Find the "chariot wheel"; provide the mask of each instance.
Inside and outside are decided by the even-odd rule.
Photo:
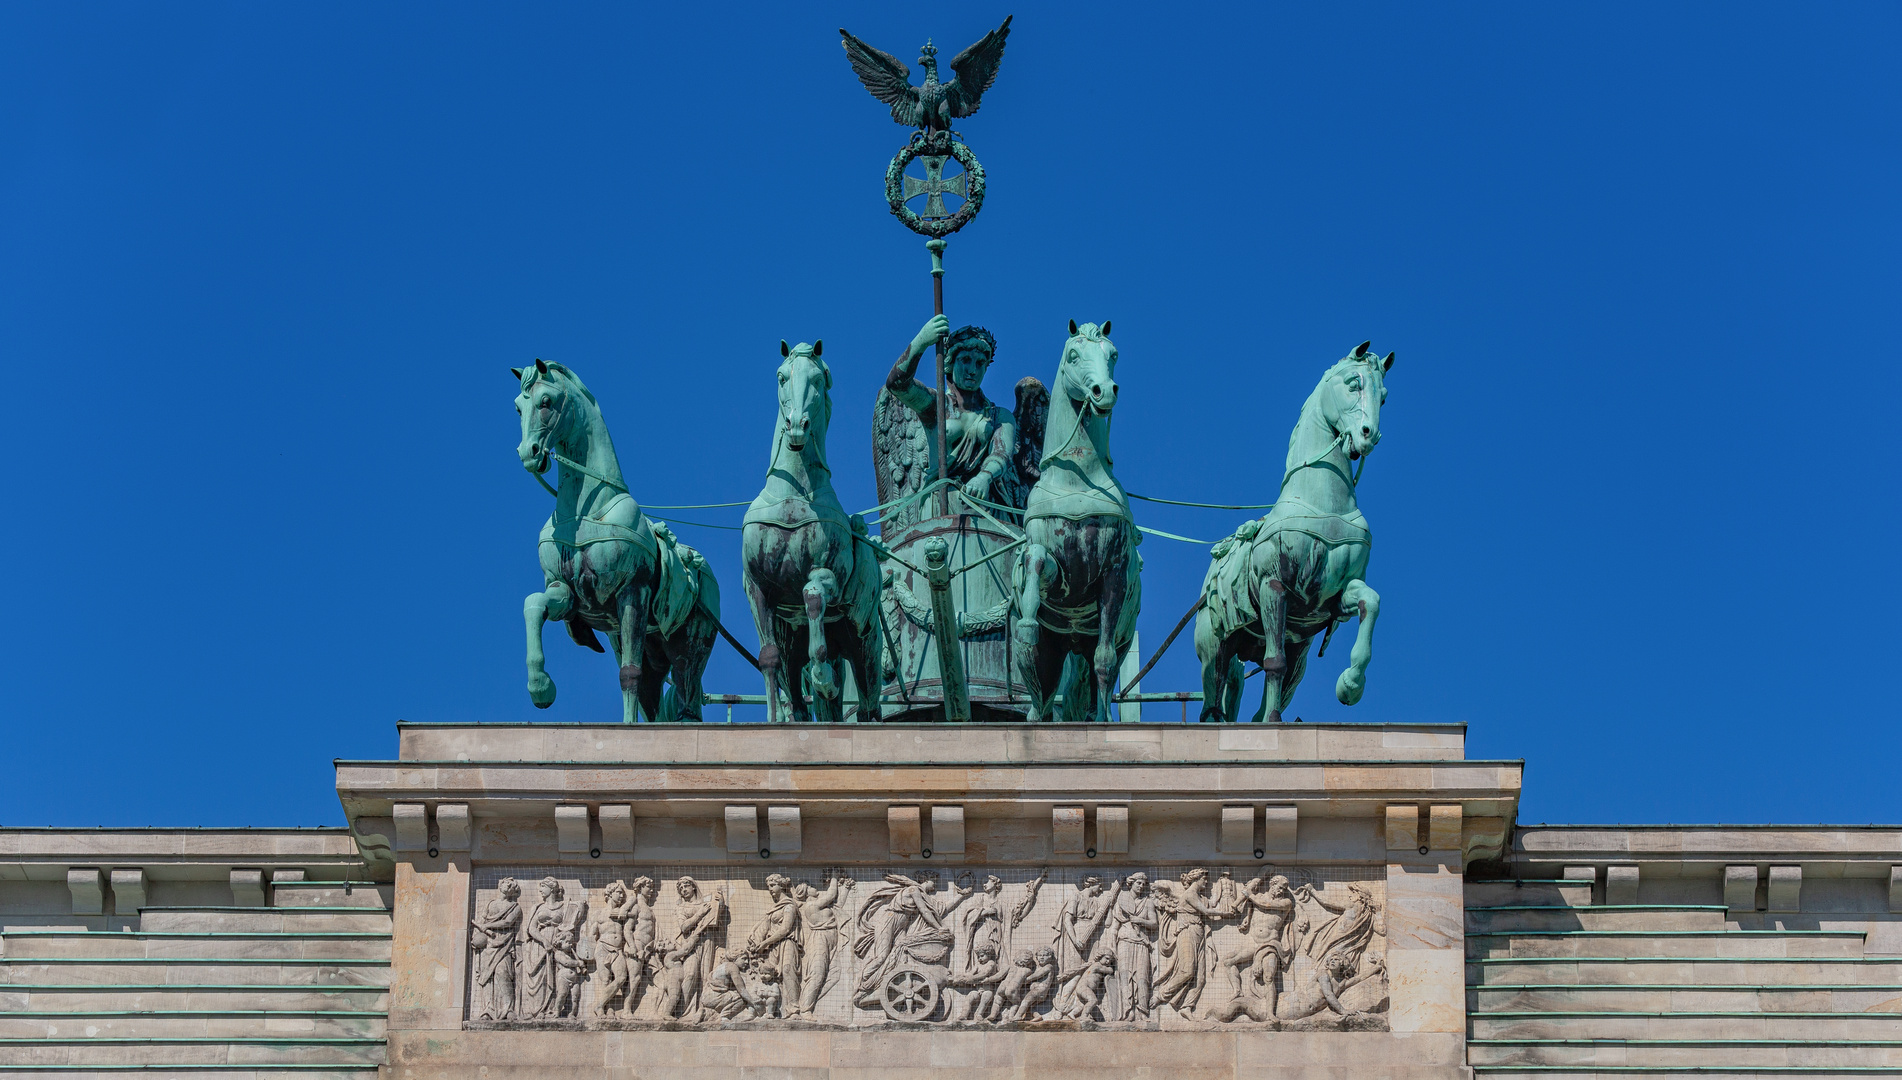
[[[923,972],[915,968],[899,968],[887,976],[880,987],[880,1003],[888,1018],[900,1021],[925,1021],[935,1012],[939,999],[939,989],[936,983]]]

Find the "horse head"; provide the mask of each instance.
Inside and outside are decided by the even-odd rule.
[[[822,459],[824,454],[824,436],[829,423],[831,374],[821,358],[823,341],[789,347],[782,339],[781,350],[783,360],[778,369],[778,393],[779,424],[788,449],[796,453],[803,453],[810,438],[815,441],[816,456]]]
[[[1114,369],[1118,354],[1108,335],[1111,323],[1107,320],[1100,325],[1088,323],[1080,325],[1073,320],[1069,324],[1070,337],[1065,344],[1057,376],[1057,384],[1077,406],[1080,413],[1086,405],[1092,412],[1107,415],[1115,405],[1118,387],[1114,380]]]
[[[1364,342],[1351,353],[1339,361],[1325,374],[1316,394],[1322,417],[1344,444],[1350,459],[1358,459],[1370,451],[1380,440],[1380,410],[1386,398],[1384,377],[1395,359],[1392,351],[1383,358],[1370,350],[1371,342]]]
[[[579,398],[591,405],[594,399],[577,377],[563,365],[553,364],[537,359],[532,367],[511,370],[521,384],[515,407],[523,427],[517,454],[525,468],[538,475],[549,470],[551,451],[571,443],[584,419],[586,410]]]

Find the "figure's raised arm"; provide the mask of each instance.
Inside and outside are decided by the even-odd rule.
[[[888,390],[916,412],[925,413],[935,402],[931,389],[915,378],[918,364],[925,350],[949,333],[948,319],[940,314],[932,317],[919,331],[890,371],[886,384]]]

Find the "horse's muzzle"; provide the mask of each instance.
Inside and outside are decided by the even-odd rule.
[[[546,473],[550,466],[550,456],[548,451],[538,445],[530,445],[524,450],[518,450],[518,454],[525,469],[533,474],[540,475]]]

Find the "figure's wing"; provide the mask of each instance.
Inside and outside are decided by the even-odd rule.
[[[901,125],[917,127],[919,120],[919,89],[909,84],[909,67],[892,55],[877,49],[840,27],[843,48],[854,71],[862,83],[875,98],[891,106],[893,119]]]
[[[1040,477],[1050,399],[1050,393],[1036,377],[1026,377],[1017,384],[1016,391],[1017,406],[1015,413],[1018,423],[1018,447],[1015,464],[1017,471],[1027,486],[1035,484]]]
[[[960,118],[972,115],[979,109],[981,96],[994,83],[1001,61],[1011,21],[1008,15],[1000,26],[960,53],[949,64],[958,77],[947,87],[947,100],[953,118]]]
[[[926,484],[929,471],[928,446],[925,428],[915,412],[887,389],[881,388],[874,406],[872,449],[878,499],[881,505],[914,494]],[[881,514],[881,532],[887,535],[917,519],[918,511],[914,505],[903,512]]]

